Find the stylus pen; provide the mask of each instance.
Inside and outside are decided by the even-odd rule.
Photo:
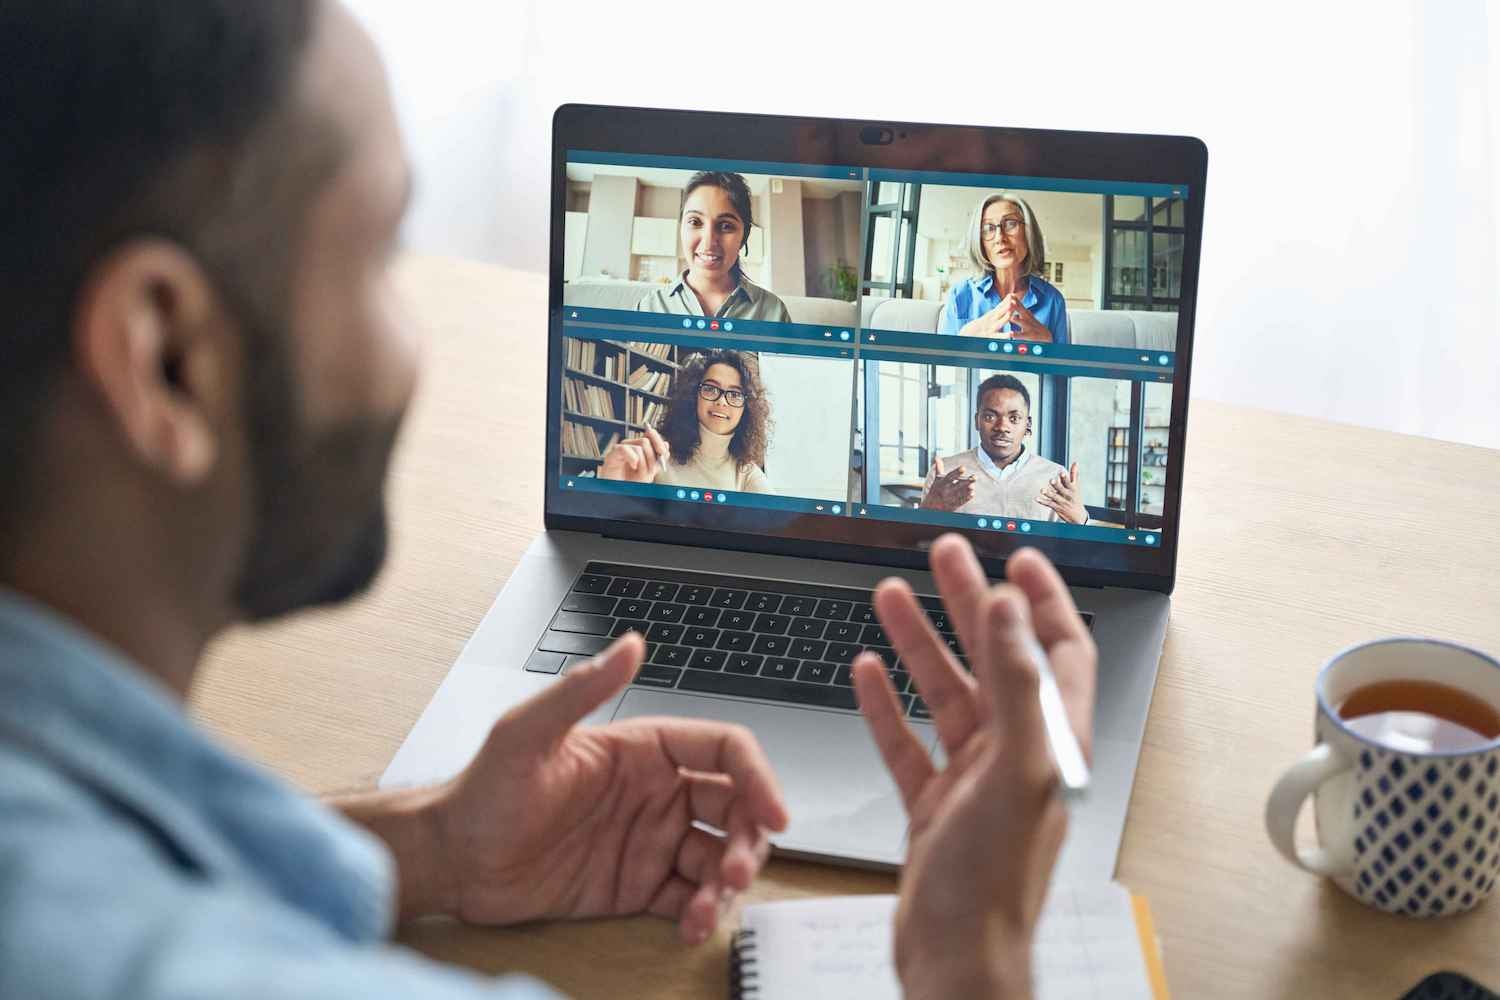
[[[1062,793],[1065,800],[1072,801],[1080,799],[1086,793],[1089,782],[1088,766],[1069,720],[1048,656],[1034,636],[1027,632],[1025,642],[1039,675],[1039,699],[1051,754],[1059,772]]]

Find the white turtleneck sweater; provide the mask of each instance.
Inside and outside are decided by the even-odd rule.
[[[687,462],[681,464],[673,456],[661,465],[654,480],[657,484],[748,493],[769,493],[773,491],[763,471],[752,462],[739,463],[728,451],[733,435],[723,435],[711,432],[700,426],[698,447]]]

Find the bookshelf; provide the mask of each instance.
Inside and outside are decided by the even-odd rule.
[[[1169,428],[1165,425],[1147,425],[1142,430],[1142,451],[1139,464],[1138,497],[1138,513],[1159,516],[1163,514],[1167,471],[1168,435]],[[1108,428],[1106,446],[1106,507],[1124,511],[1128,494],[1128,479],[1131,469],[1129,450],[1129,427],[1116,427]]]
[[[565,339],[564,352],[561,472],[569,476],[592,476],[609,447],[622,438],[642,433],[647,424],[657,424],[664,414],[681,356],[687,350],[668,344]]]

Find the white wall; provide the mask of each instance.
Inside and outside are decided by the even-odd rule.
[[[848,361],[762,353],[760,357],[760,376],[771,404],[774,427],[766,458],[766,474],[777,494],[809,498],[844,500],[848,490],[850,439],[849,425],[853,391],[852,371]]]
[[[764,0],[752,13],[729,4],[696,8],[688,25],[667,8],[595,3],[350,0],[387,52],[423,184],[408,233],[413,246],[540,270],[545,267],[550,114],[565,101],[1062,128],[1195,134],[1211,150],[1193,392],[1208,397],[1500,447],[1500,273],[1496,252],[1500,175],[1495,143],[1500,114],[1494,56],[1498,28],[1481,0],[1222,4],[1086,2],[1019,7],[957,2],[927,12],[886,0],[859,7]]]

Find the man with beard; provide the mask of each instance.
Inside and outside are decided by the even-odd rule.
[[[412,182],[374,46],[345,10],[332,0],[8,0],[0,9],[0,189],[8,198],[0,243],[0,997],[455,997],[540,995],[539,985],[491,981],[382,946],[393,920],[437,913],[484,924],[645,913],[675,920],[686,943],[702,943],[766,860],[768,835],[788,821],[775,778],[749,731],[704,721],[646,718],[590,729],[574,724],[632,680],[644,648],[633,634],[498,720],[472,764],[444,786],[312,802],[216,745],[182,711],[205,644],[226,626],[343,600],[367,587],[384,560],[386,465],[415,381],[415,351],[392,305],[388,269]],[[903,977],[942,995],[1023,996],[1028,984],[1031,934],[1065,825],[1022,642],[1032,631],[1050,648],[1084,746],[1088,744],[1095,654],[1058,576],[1035,552],[1011,560],[1012,583],[992,590],[961,540],[935,545],[933,563],[975,657],[973,678],[951,661],[904,584],[886,583],[874,598],[915,675],[931,686],[953,764],[939,771],[903,720],[880,663],[862,663],[857,680],[876,739],[913,814],[914,834],[896,946]]]
[[[1024,441],[1033,433],[1029,393],[1024,384],[1012,375],[995,374],[978,386],[974,424],[980,447],[946,458],[936,458],[928,474],[919,504],[921,508],[949,512],[1085,524],[1089,520],[1077,482],[1077,462],[1069,470],[1030,451]]]

